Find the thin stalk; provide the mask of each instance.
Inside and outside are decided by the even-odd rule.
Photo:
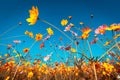
[[[107,54],[108,54],[109,51],[115,47],[117,43],[115,44],[103,54],[98,60],[99,61]]]
[[[92,51],[88,40],[87,40],[89,52],[90,52],[90,56],[92,59],[93,55],[92,57]],[[93,61],[93,68],[95,76],[95,80],[97,80],[97,75],[95,65]]]
[[[93,56],[92,57],[92,52],[88,39],[87,41],[88,47],[90,54],[91,59]]]
[[[15,25],[17,26],[14,26],[10,28],[1,34],[0,33],[0,37],[9,32],[10,31],[11,31],[19,26],[20,25]]]
[[[0,40],[4,40],[13,38],[26,36],[27,35],[17,35],[19,36],[14,36],[3,38],[0,39]]]
[[[51,26],[60,32],[70,40],[72,41],[72,39],[61,30],[57,27],[50,23],[44,20],[41,19],[39,20]]]

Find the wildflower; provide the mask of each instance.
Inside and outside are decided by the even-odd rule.
[[[105,34],[106,27],[107,28],[109,27],[106,25],[101,25],[103,26],[99,26],[95,31],[95,34],[101,34],[101,35]]]
[[[112,41],[110,41],[112,40],[105,42],[104,46],[105,46],[109,45]]]
[[[43,35],[39,33],[40,34],[36,34],[35,40],[38,41],[42,40]]]
[[[17,53],[17,52],[14,48],[13,53]]]
[[[116,31],[120,31],[120,24],[113,24],[111,25],[109,25],[111,26],[105,29],[107,30],[111,30]]]
[[[23,51],[24,53],[28,53],[29,52],[29,48],[24,48]]]
[[[94,40],[89,43],[91,44],[95,44],[98,40],[98,38],[95,38]]]
[[[33,71],[29,72],[27,76],[28,78],[32,78],[33,76],[33,72],[31,72]]]
[[[51,28],[47,28],[47,31],[50,36],[54,34],[53,30]]]
[[[21,40],[13,40],[14,43],[17,44],[21,43]]]
[[[108,58],[106,58],[106,62],[110,62],[110,59]]]
[[[68,20],[63,19],[61,22],[61,24],[62,26],[66,26],[68,22]]]
[[[119,76],[118,74],[117,79],[120,79],[120,75]]]
[[[113,71],[114,67],[114,66],[107,63],[103,63],[103,66],[107,72],[111,73]]]
[[[101,73],[104,75],[106,75],[106,72],[104,71]]]
[[[74,24],[72,23],[68,24],[72,27],[74,27]]]
[[[1,54],[0,57],[1,58],[2,58]]]
[[[78,37],[82,39],[87,39],[89,36],[89,34],[92,30],[88,27],[84,28],[82,30],[83,33],[82,36]]]
[[[29,37],[33,38],[34,37],[32,32],[29,32],[28,36],[29,34]]]
[[[68,46],[63,49],[67,51],[71,49],[71,46],[70,45]]]
[[[28,25],[34,25],[38,19],[39,12],[37,6],[36,9],[33,5],[31,10],[29,10],[30,18],[28,18],[25,20],[31,24]]]
[[[44,46],[44,43],[40,44],[40,48],[41,50]]]
[[[8,48],[6,49],[8,49],[12,48],[12,44],[8,44],[7,46]]]
[[[4,79],[7,80],[11,79],[10,78],[10,76],[8,76]]]
[[[22,22],[19,22],[19,25],[22,25]]]
[[[67,25],[69,26],[66,26],[64,31],[69,31],[71,29],[71,25]]]
[[[15,58],[16,57],[20,57],[22,55],[20,54],[16,54]]]
[[[75,76],[78,76],[78,72],[77,73],[76,71]]]
[[[83,25],[85,23],[81,22],[80,21],[80,25]]]
[[[8,57],[10,56],[10,54],[6,54],[3,56]]]
[[[69,19],[72,19],[72,16],[68,16]]]
[[[118,56],[118,60],[120,60],[120,56]]]
[[[71,48],[71,52],[76,53],[76,49],[75,48]]]
[[[28,35],[29,33],[30,32],[26,30],[24,34]]]
[[[120,34],[118,34],[112,37],[115,39],[118,39],[116,38],[120,37]]]

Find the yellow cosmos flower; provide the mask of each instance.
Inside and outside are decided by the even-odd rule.
[[[111,26],[105,29],[108,30],[119,31],[120,29],[120,24],[113,24],[111,25],[109,25]]]
[[[76,53],[76,49],[75,48],[71,48],[71,52]]]
[[[39,33],[40,34],[36,34],[35,40],[38,41],[42,40],[43,35]]]
[[[11,79],[10,78],[10,76],[8,76],[4,79],[7,80]]]
[[[26,30],[24,34],[27,35],[29,34],[29,31]]]
[[[27,76],[28,78],[32,78],[33,76],[33,72],[31,72],[33,71],[29,72]]]
[[[52,29],[51,28],[47,28],[47,31],[49,35],[53,35],[54,33]]]
[[[82,36],[79,37],[82,39],[87,39],[89,36],[89,34],[92,30],[88,27],[84,28],[82,30],[83,33]]]
[[[63,19],[61,22],[62,27],[63,26],[66,26],[68,24],[68,20],[66,19],[67,20]]]
[[[33,32],[30,32],[26,30],[24,34],[29,36],[30,38],[34,38]]]
[[[28,36],[29,34],[29,37],[33,38],[34,36],[32,32],[29,32]]]
[[[28,25],[34,25],[38,19],[39,12],[37,6],[36,9],[33,5],[31,10],[29,10],[30,18],[28,18],[25,20],[31,24]]]
[[[85,23],[81,22],[80,21],[80,25],[83,25]]]

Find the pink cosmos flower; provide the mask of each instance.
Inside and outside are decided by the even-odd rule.
[[[107,28],[109,27],[106,25],[102,25],[100,26],[95,30],[95,34],[101,34],[101,35],[105,34],[106,27]]]

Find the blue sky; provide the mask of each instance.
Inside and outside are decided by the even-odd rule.
[[[46,28],[50,27],[50,26],[46,24],[39,21],[33,26],[30,27],[26,21],[26,17],[27,19],[29,16],[28,10],[30,10],[32,6],[38,6],[39,10],[39,17],[53,24],[58,27],[62,30],[65,28],[60,25],[60,21],[63,19],[68,19],[68,16],[72,15],[71,16],[73,17],[71,21],[70,19],[70,22],[74,23],[76,27],[81,27],[79,24],[80,20],[84,22],[86,26],[90,26],[93,30],[94,29],[103,24],[105,24],[109,25],[113,23],[119,23],[120,21],[120,4],[119,6],[120,0],[1,0],[0,3],[0,34],[1,34],[8,29],[16,25],[20,22],[22,22],[22,25],[19,27],[7,33],[0,37],[1,38],[5,38],[10,36],[23,35],[25,30],[33,31],[34,34],[39,32],[43,34],[46,33]],[[48,41],[46,41],[45,45],[47,46],[42,50],[39,49],[39,46],[41,42],[36,43],[32,49],[31,50],[31,55],[35,56],[36,53],[43,54],[41,55],[46,55],[50,53],[50,52],[54,52],[53,59],[57,60],[55,52],[56,53],[53,48],[49,48],[49,44],[51,43],[55,46],[54,42],[61,45],[63,44],[59,43],[58,39],[61,35],[63,38],[63,43],[69,43],[70,41],[63,35],[59,32],[57,30],[53,29],[55,31],[55,35]],[[22,40],[26,40],[26,42],[19,45],[18,44],[18,48],[22,53],[22,49],[26,47],[29,47],[34,41],[33,39],[29,39],[26,35],[25,37],[14,38],[5,40],[0,40],[0,43],[11,44],[9,43],[13,44],[13,42],[11,41],[18,39]],[[96,45],[92,45],[91,48],[92,46],[93,55],[96,56],[100,56],[104,51]],[[3,54],[7,52],[6,49],[6,47],[0,46],[0,52],[4,53]],[[68,52],[64,54],[63,55],[63,51],[57,51],[57,53],[58,53],[62,56],[68,55]],[[94,16],[93,20],[91,20],[90,15],[93,14]],[[70,32],[65,33],[68,34],[70,37],[69,33]],[[45,52],[45,50],[48,50],[48,52]],[[96,52],[96,48],[97,50],[99,52]],[[80,45],[83,46],[83,45],[84,44]]]

